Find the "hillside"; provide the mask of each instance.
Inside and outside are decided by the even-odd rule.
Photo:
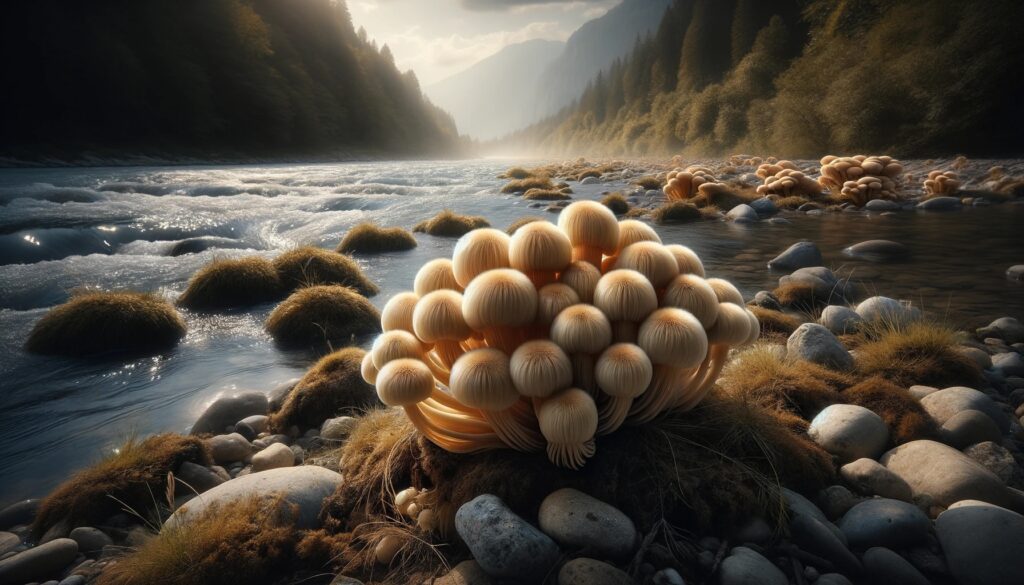
[[[698,155],[757,152],[789,156],[818,156],[827,152],[884,152],[902,156],[927,156],[940,153],[1005,154],[1023,151],[1024,112],[1017,103],[1024,86],[1024,37],[1015,30],[1024,10],[1016,0],[994,0],[981,6],[949,0],[783,0],[767,3],[750,0],[675,0],[656,33],[606,74],[595,77],[574,105],[500,144],[502,150],[518,149],[549,154],[632,155],[683,153]]]
[[[111,0],[97,3],[68,0],[42,0],[8,5],[0,30],[6,62],[0,77],[4,89],[0,111],[3,133],[0,155],[25,159],[135,156],[236,158],[345,154],[432,155],[455,152],[461,145],[451,118],[423,98],[414,74],[398,72],[387,46],[380,48],[355,31],[344,3],[331,0]]]
[[[425,92],[435,104],[453,114],[460,132],[485,140],[499,137],[526,126],[540,118],[532,116],[527,106],[532,97],[531,92],[538,86],[541,73],[561,52],[566,44],[556,41],[534,40],[507,46],[497,53],[480,61],[463,71],[425,88]],[[509,87],[509,80],[515,80],[514,87]]]

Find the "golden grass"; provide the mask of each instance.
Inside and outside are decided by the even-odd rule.
[[[312,286],[298,290],[278,305],[266,320],[265,329],[282,346],[296,348],[317,348],[349,345],[354,337],[380,331],[380,316],[378,311],[367,299],[351,289],[341,286]]]
[[[535,175],[535,171],[520,167],[519,166],[510,168],[498,176],[498,178],[519,180],[531,177]]]
[[[672,224],[687,223],[704,219],[704,217],[700,210],[694,205],[690,203],[682,201],[671,201],[657,208],[650,213],[655,223],[663,225]]]
[[[270,416],[269,427],[274,433],[286,433],[291,426],[297,426],[303,431],[310,428],[319,428],[325,420],[338,416],[360,414],[368,409],[381,406],[374,387],[363,380],[360,371],[360,364],[366,352],[359,348],[349,347],[332,353],[322,358],[306,373],[289,394],[281,408]]]
[[[156,512],[157,502],[163,501],[168,472],[174,472],[185,461],[206,465],[211,464],[206,445],[197,437],[167,433],[148,437],[141,442],[131,438],[114,454],[77,473],[58,487],[43,500],[32,528],[33,535],[38,538],[52,526],[61,522],[68,523],[69,528],[96,524],[127,507],[141,516]]]
[[[67,302],[51,309],[34,325],[25,344],[26,351],[41,354],[83,356],[114,352],[146,353],[163,351],[176,345],[186,332],[186,323],[171,304],[156,295],[136,292],[108,292],[81,291],[73,293]]]
[[[371,222],[363,222],[350,229],[336,248],[336,252],[343,253],[362,253],[367,254],[409,250],[417,247],[417,242],[412,234],[403,228],[397,227],[382,228]]]
[[[628,213],[630,206],[624,195],[619,192],[615,192],[609,194],[602,198],[601,203],[610,209],[615,215],[622,215]]]
[[[820,293],[814,285],[800,282],[791,282],[778,287],[772,292],[782,306],[813,314],[826,306],[831,295]]]
[[[842,391],[841,395],[844,402],[859,405],[876,413],[885,421],[890,431],[890,444],[894,446],[918,439],[934,439],[937,432],[936,423],[919,402],[906,388],[897,385],[879,376],[873,376]]]
[[[757,193],[755,189],[747,186],[729,185],[727,190],[721,191],[714,191],[709,196],[702,193],[695,196],[688,201],[698,207],[715,206],[721,209],[729,210],[737,205],[748,203],[762,196]]]
[[[632,183],[646,190],[661,190],[663,183],[662,179],[656,176],[643,176]]]
[[[586,178],[593,177],[600,178],[603,174],[602,170],[598,169],[589,169],[581,172],[577,174],[575,178],[577,181],[581,181]]]
[[[379,292],[379,288],[365,276],[357,262],[342,254],[311,246],[305,246],[284,253],[274,259],[273,263],[283,284],[288,291],[304,287],[320,285],[338,285],[350,288],[365,296],[373,296]]]
[[[441,237],[459,237],[475,229],[489,227],[490,223],[484,217],[461,215],[457,214],[450,210],[443,210],[432,218],[423,221],[414,226],[413,231]]]
[[[545,190],[555,190],[555,186],[546,175],[534,175],[525,178],[512,180],[501,188],[501,193],[509,193],[524,192],[534,188]]]
[[[760,324],[762,338],[779,338],[781,335],[783,343],[804,321],[795,316],[780,311],[776,311],[753,305],[748,305],[747,308],[757,317]]]
[[[917,384],[939,387],[962,385],[973,387],[981,381],[981,373],[977,364],[957,350],[960,344],[959,335],[952,329],[939,323],[916,321],[902,327],[895,323],[865,324],[859,334],[863,340],[857,344],[856,363],[858,372],[866,376],[878,375],[896,384],[906,387]]]
[[[177,305],[196,310],[214,310],[238,307],[245,307],[272,301],[281,298],[283,291],[283,286],[274,266],[269,260],[256,256],[242,258],[214,260],[196,272],[190,280],[187,288],[177,299]]]
[[[525,216],[516,220],[506,228],[506,234],[512,235],[520,228],[525,225],[538,221],[548,221],[544,218],[535,216]]]
[[[778,209],[796,209],[811,201],[807,198],[802,196],[793,195],[793,196],[780,197],[773,199],[773,202]]]
[[[567,200],[572,199],[571,196],[558,190],[534,188],[532,188],[523,193],[523,199],[528,200],[554,201]]]

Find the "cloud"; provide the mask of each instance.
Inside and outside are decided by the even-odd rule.
[[[529,5],[578,5],[590,3],[598,3],[606,1],[604,0],[461,0],[463,7],[468,10],[483,11],[501,11]]]

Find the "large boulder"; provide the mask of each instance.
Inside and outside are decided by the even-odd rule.
[[[734,547],[729,556],[722,561],[719,570],[719,585],[788,585],[789,581],[784,573],[769,560],[754,550],[746,547]]]
[[[542,501],[538,514],[538,520],[541,530],[565,548],[580,550],[590,553],[597,553],[601,558],[624,559],[629,557],[633,549],[637,535],[633,522],[624,514],[614,507],[575,489],[565,488],[551,493]]]
[[[296,526],[304,530],[320,527],[319,515],[324,499],[333,494],[342,481],[342,475],[319,466],[307,465],[293,468],[280,468],[244,475],[223,483],[196,497],[180,507],[165,523],[165,527],[185,523],[199,516],[212,505],[226,505],[244,498],[258,496],[271,501],[281,496],[284,502],[297,506]]]
[[[815,323],[803,323],[790,336],[787,341],[787,355],[802,359],[837,370],[848,370],[853,368],[854,361],[851,355],[831,331],[822,325]]]
[[[884,451],[889,439],[889,431],[884,421],[877,414],[861,406],[846,404],[835,404],[824,408],[811,422],[807,433],[812,439],[828,452],[836,456],[841,465],[864,457],[875,459]]]
[[[839,522],[839,527],[846,535],[850,547],[862,550],[877,546],[900,549],[923,543],[926,539],[931,523],[928,517],[918,507],[913,504],[898,500],[883,498],[872,498],[864,501],[856,505],[847,512]]]
[[[1017,513],[997,506],[985,505],[966,505],[953,507],[939,515],[935,523],[936,533],[944,551],[950,571],[960,585],[1018,585],[1024,577],[1024,517]]]
[[[455,524],[458,533],[484,571],[493,577],[531,582],[541,582],[558,561],[561,553],[555,542],[542,532],[515,514],[495,495],[483,494],[462,505],[456,513]]]
[[[237,422],[249,416],[266,414],[269,406],[267,397],[264,393],[256,391],[247,391],[228,396],[222,396],[209,405],[192,427],[191,434],[219,434],[233,428]]]
[[[946,388],[930,394],[921,399],[921,404],[924,408],[940,426],[944,424],[955,415],[966,410],[975,410],[983,412],[991,418],[1003,433],[1009,430],[1010,420],[1007,414],[987,395],[977,390],[966,387],[958,386]]]
[[[800,268],[821,266],[823,262],[821,252],[813,242],[803,241],[794,244],[768,262],[769,269],[776,270],[795,270]]]

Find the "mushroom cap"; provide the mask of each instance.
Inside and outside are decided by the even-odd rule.
[[[413,314],[420,296],[412,292],[401,292],[391,297],[387,302],[381,312],[381,323],[383,331],[401,330],[413,332]]]
[[[567,308],[557,315],[552,324],[550,338],[570,354],[596,354],[611,344],[612,334],[610,322],[604,313],[594,306],[585,304],[578,304]]]
[[[467,339],[473,333],[462,315],[462,306],[463,298],[461,294],[452,290],[437,290],[422,297],[417,304],[413,316],[413,325],[416,336],[421,340],[428,343],[435,343],[442,340],[453,341],[461,341]]]
[[[548,340],[533,340],[521,344],[510,357],[510,369],[513,382],[520,395],[544,398],[571,385],[573,376],[572,364],[567,354],[558,344]]]
[[[736,304],[727,302],[719,305],[718,317],[713,327],[706,332],[709,343],[733,346],[740,346],[746,343],[750,337],[752,324],[744,308]]]
[[[670,282],[661,300],[662,306],[679,308],[688,311],[697,318],[705,329],[709,329],[713,325],[717,318],[719,306],[719,301],[714,289],[702,278],[694,274],[681,274]]]
[[[360,369],[361,374],[364,381],[371,385],[375,384],[379,372],[373,362],[372,353],[366,352],[363,357],[361,362]]]
[[[567,284],[553,283],[544,286],[538,290],[538,308],[537,319],[540,323],[549,325],[560,312],[568,307],[582,302],[576,291]],[[589,263],[584,263],[589,267]]]
[[[449,388],[456,399],[468,407],[491,411],[502,411],[514,405],[520,397],[511,377],[509,357],[502,351],[492,348],[482,348],[467,352],[458,358],[452,367],[450,374]]]
[[[490,228],[472,230],[461,237],[455,245],[453,253],[453,267],[455,280],[463,287],[468,287],[471,281],[481,273],[494,269],[510,267],[509,254],[510,237],[502,231]]]
[[[656,292],[650,281],[641,273],[634,270],[622,269],[616,269],[605,274],[599,281],[594,293],[594,305],[604,313],[610,321],[629,321],[640,322],[659,306]]]
[[[435,388],[433,375],[428,366],[420,360],[404,358],[388,362],[379,372],[377,376],[376,387],[379,398],[385,404],[389,406],[409,406],[422,401],[431,396]]]
[[[665,307],[654,312],[641,324],[638,334],[638,344],[648,355],[652,363],[677,368],[692,368],[700,364],[707,354],[708,339],[704,329],[699,320],[687,311],[672,307]]]
[[[661,243],[661,238],[652,227],[638,220],[627,219],[619,222],[618,229],[618,238],[615,250],[618,252],[635,243],[646,241]]]
[[[511,267],[524,272],[558,272],[564,270],[572,261],[572,244],[564,232],[554,225],[545,221],[536,221],[520,227],[511,238],[508,255]]]
[[[421,296],[436,290],[450,289],[462,292],[462,288],[454,277],[452,261],[445,258],[438,258],[430,261],[423,265],[417,273],[414,280],[414,290],[416,295]]]
[[[697,254],[691,249],[685,246],[678,244],[665,245],[665,249],[675,257],[679,274],[695,274],[701,277],[705,277],[705,271],[701,260]]]
[[[613,212],[605,206],[595,201],[584,200],[572,203],[563,209],[559,216],[558,226],[568,237],[573,247],[595,248],[606,254],[611,254],[616,250],[619,236],[619,225]]]
[[[745,309],[749,322],[750,320],[751,327],[750,334],[742,345],[749,345],[755,342],[760,335],[760,323],[756,316],[753,312],[748,309]]]
[[[673,278],[679,274],[679,267],[675,256],[662,245],[655,242],[646,241],[632,244],[621,250],[615,265],[616,269],[630,269],[638,272],[647,278],[654,287],[659,289],[663,287]]]
[[[596,405],[592,397],[586,392],[577,388],[568,388],[544,400],[536,411],[541,434],[552,444],[581,444],[593,438],[598,426],[598,414]]]
[[[538,305],[538,296],[537,291],[530,279],[521,272],[508,268],[490,270],[474,278],[463,294],[462,312],[467,324],[474,330],[479,331],[493,327],[519,327],[532,323],[536,317]]]
[[[595,379],[600,389],[610,396],[624,398],[633,398],[643,393],[647,388],[653,376],[653,366],[649,357],[639,346],[629,343],[618,343],[610,346],[601,354],[596,363],[595,370]]]
[[[573,289],[579,297],[581,302],[588,303],[592,302],[593,298],[593,294],[597,284],[601,277],[601,273],[599,269],[588,262],[582,261],[577,261],[570,264],[560,275],[559,280]]]
[[[733,303],[740,306],[744,305],[743,296],[733,284],[721,278],[709,278],[706,282],[715,292],[720,303]]]
[[[404,358],[421,359],[424,353],[423,347],[414,334],[402,330],[394,330],[380,334],[374,341],[370,351],[374,365],[378,370],[391,361]]]

